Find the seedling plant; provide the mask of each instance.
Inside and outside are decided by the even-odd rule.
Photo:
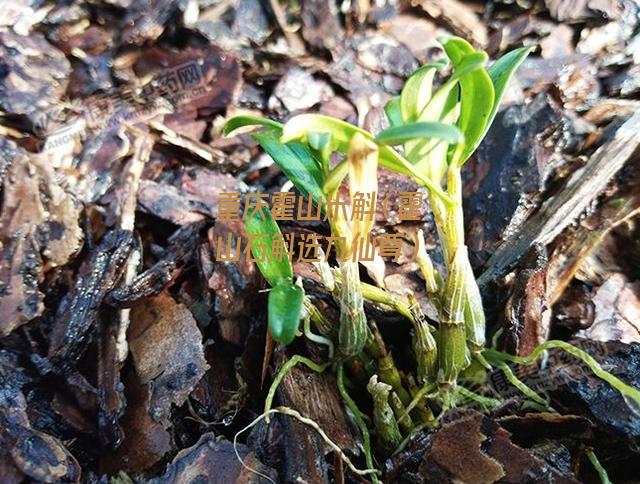
[[[547,341],[526,357],[517,357],[486,347],[485,317],[481,296],[470,265],[464,238],[461,169],[489,130],[512,75],[532,49],[524,48],[513,50],[488,66],[488,56],[459,37],[440,39],[447,58],[420,68],[407,79],[400,95],[393,98],[384,106],[389,127],[376,135],[344,121],[317,114],[297,115],[283,124],[267,119],[248,116],[232,117],[225,126],[225,134],[247,126],[262,126],[253,136],[304,196],[311,196],[326,214],[332,235],[340,239],[336,268],[325,258],[315,264],[325,289],[334,297],[340,316],[338,321],[329,320],[295,280],[290,260],[268,260],[272,241],[282,233],[268,211],[257,213],[246,222],[247,233],[259,238],[253,253],[261,272],[271,287],[268,298],[268,329],[273,339],[288,345],[299,333],[300,322],[305,336],[328,347],[329,358],[323,365],[297,354],[286,362],[277,374],[266,399],[265,412],[270,411],[277,386],[289,369],[299,362],[318,372],[331,368],[336,372],[339,390],[362,434],[365,459],[373,480],[377,481],[373,454],[383,458],[397,450],[412,432],[425,426],[437,426],[439,413],[470,401],[488,408],[499,405],[501,400],[475,392],[461,384],[461,377],[475,376],[481,383],[489,370],[496,368],[537,407],[550,410],[549,403],[517,378],[507,363],[534,364],[545,350],[558,347],[583,361],[595,374],[615,387],[636,408],[640,399],[640,392],[608,373],[587,353],[563,341]],[[373,229],[373,217],[353,221],[331,208],[331,202],[340,199],[340,187],[346,179],[350,195],[378,192],[377,172],[379,165],[414,180],[427,191],[444,258],[445,273],[439,274],[426,251],[422,232],[417,233],[417,260],[429,298],[438,311],[438,321],[428,322],[413,297],[406,300],[379,287],[360,281],[358,262],[350,256]],[[366,319],[364,299],[393,309],[412,323],[413,372],[400,373],[374,322]],[[353,389],[366,388],[371,398],[372,415],[366,417],[347,392],[348,384]],[[435,88],[436,76],[450,65],[452,73]],[[588,455],[606,482],[606,474],[592,453]],[[376,446],[372,451],[368,421],[372,423]]]

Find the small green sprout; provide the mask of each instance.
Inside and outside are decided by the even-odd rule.
[[[282,234],[276,222],[272,219],[270,211],[266,208],[262,211],[256,211],[246,222],[247,233],[255,237],[252,244],[252,254],[255,259],[260,271],[272,288],[269,293],[268,300],[268,325],[269,331],[274,340],[287,344],[295,338],[300,322],[303,303],[304,293],[301,287],[293,283],[293,269],[290,260],[284,257],[279,260],[273,260],[269,258],[274,237],[282,237]]]

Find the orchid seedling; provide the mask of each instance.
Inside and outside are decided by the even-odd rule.
[[[470,264],[464,234],[461,169],[482,141],[494,119],[511,77],[532,49],[515,49],[488,66],[488,56],[459,37],[439,39],[447,58],[424,66],[409,77],[399,95],[390,99],[385,106],[389,127],[376,134],[341,120],[318,114],[301,114],[283,123],[251,116],[239,116],[229,119],[224,130],[226,134],[246,126],[263,127],[252,135],[299,190],[327,212],[327,201],[339,196],[339,188],[347,178],[351,198],[357,192],[376,192],[378,166],[409,177],[426,189],[444,257],[445,274],[439,274],[427,253],[421,230],[417,235],[417,263],[424,278],[426,291],[439,313],[438,321],[428,322],[415,302],[409,305],[384,289],[360,282],[358,264],[351,259],[338,257],[338,268],[330,268],[327,259],[317,264],[322,281],[340,308],[340,321],[331,322],[315,308],[292,281],[291,265],[258,265],[273,289],[269,302],[269,329],[274,339],[287,343],[293,339],[299,323],[301,305],[323,335],[334,340],[339,390],[356,419],[364,438],[367,466],[373,465],[368,446],[369,433],[364,419],[345,389],[345,369],[350,370],[350,378],[368,387],[374,410],[374,423],[379,445],[389,453],[410,428],[433,423],[433,410],[444,410],[469,397],[486,406],[496,401],[459,386],[459,376],[475,361],[480,367],[501,369],[508,380],[534,402],[544,402],[511,372],[506,363],[533,364],[545,349],[558,348],[585,362],[594,373],[620,391],[631,407],[639,407],[640,392],[603,370],[587,353],[563,341],[548,341],[536,349],[529,358],[515,357],[486,347],[484,313],[481,295]],[[415,372],[400,374],[373,322],[368,321],[362,304],[364,299],[390,307],[412,322]],[[331,233],[344,239],[343,248],[348,254],[372,229],[374,220],[352,221],[327,213]],[[273,234],[280,231],[274,221],[262,220],[246,225],[251,234]],[[297,355],[290,366],[299,362],[319,371],[327,368]],[[279,312],[282,301],[296,301],[295,307]],[[450,76],[436,83],[435,79],[450,65]]]

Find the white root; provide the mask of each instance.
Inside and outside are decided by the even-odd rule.
[[[237,449],[237,438],[243,433],[251,428],[271,414],[280,414],[289,416],[294,418],[300,422],[313,428],[320,436],[323,440],[332,450],[338,454],[341,459],[353,473],[360,476],[364,476],[378,473],[377,469],[367,469],[361,470],[355,467],[347,455],[342,450],[339,446],[332,441],[317,423],[313,420],[303,416],[298,412],[288,407],[281,406],[263,413],[257,417],[245,427],[235,434],[233,442],[234,449],[237,458],[245,469],[268,480],[273,483],[276,484],[270,477],[263,474],[245,464]]]

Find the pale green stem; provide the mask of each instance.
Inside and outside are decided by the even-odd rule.
[[[370,435],[368,429],[361,412],[347,391],[344,382],[344,368],[342,364],[339,364],[337,370],[337,384],[339,392],[352,413],[358,427],[362,435],[363,442],[363,446],[367,468],[372,469],[374,468],[373,460],[371,450]],[[379,482],[376,474],[372,474],[372,481],[376,484]]]

